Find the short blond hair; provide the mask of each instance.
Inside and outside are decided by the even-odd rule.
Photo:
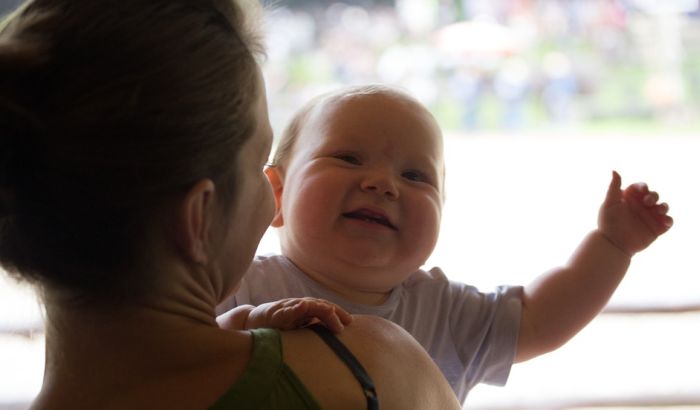
[[[283,169],[288,163],[293,153],[294,148],[300,134],[303,130],[311,114],[315,109],[344,98],[351,98],[360,96],[377,95],[387,95],[399,97],[404,100],[415,104],[425,110],[423,105],[411,95],[399,88],[380,84],[369,84],[367,85],[360,85],[346,86],[320,95],[313,98],[294,114],[290,121],[282,133],[270,165],[276,167]]]

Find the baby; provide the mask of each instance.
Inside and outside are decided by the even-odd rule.
[[[237,293],[218,308],[220,312],[245,304],[257,305],[283,298],[312,296],[328,300],[353,313],[372,314],[391,320],[406,329],[424,346],[443,372],[462,402],[475,383],[505,384],[512,364],[552,351],[570,339],[600,312],[625,274],[632,256],[645,248],[673,225],[666,204],[642,182],[621,189],[621,177],[615,172],[599,212],[597,229],[587,235],[566,265],[547,272],[526,286],[504,286],[485,294],[470,286],[448,280],[440,268],[420,269],[435,247],[439,232],[444,195],[444,166],[442,134],[434,118],[418,101],[398,90],[382,86],[364,86],[348,88],[317,97],[297,113],[284,133],[271,166],[266,171],[276,199],[276,213],[271,226],[279,228],[282,255],[257,257]]]

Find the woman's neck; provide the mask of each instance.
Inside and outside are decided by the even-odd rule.
[[[213,287],[207,281],[205,275],[175,268],[170,270],[170,275],[161,275],[160,285],[150,291],[147,297],[118,304],[106,302],[78,304],[61,303],[59,298],[46,294],[46,352],[45,387],[55,382],[70,383],[74,380],[81,383],[92,382],[85,379],[87,374],[99,374],[98,382],[107,386],[111,383],[129,382],[165,371],[201,364],[208,354],[197,347],[217,338],[218,327],[215,320],[215,307],[217,299],[214,295]]]
[[[43,385],[35,407],[40,409],[65,408],[61,405],[77,408],[144,408],[143,403],[167,403],[180,405],[190,400],[194,403],[211,403],[236,380],[236,375],[241,374],[247,363],[247,354],[251,349],[251,338],[246,332],[227,332],[198,319],[152,308],[139,306],[110,312],[89,310],[53,312],[47,327],[46,344],[46,366]],[[184,391],[181,386],[192,386],[191,392]],[[209,385],[201,384],[199,380],[209,380]]]
[[[110,370],[100,375],[119,374],[121,369],[128,371],[136,365],[159,367],[158,359],[164,357],[178,357],[186,348],[182,343],[202,333],[216,328],[213,312],[209,321],[202,318],[203,314],[198,309],[175,305],[166,307],[142,305],[125,308],[112,308],[90,306],[63,308],[47,307],[46,344],[46,370],[62,372],[89,368],[104,367]]]

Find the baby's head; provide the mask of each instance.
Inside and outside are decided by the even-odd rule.
[[[280,228],[282,252],[307,274],[328,287],[348,297],[355,297],[359,294],[385,294],[422,265],[432,252],[438,237],[443,200],[444,176],[443,145],[441,132],[433,116],[418,101],[401,91],[383,86],[362,86],[347,88],[318,97],[301,109],[284,132],[271,167],[267,171],[275,193],[277,211],[272,225]]]

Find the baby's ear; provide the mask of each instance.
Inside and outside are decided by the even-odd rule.
[[[284,225],[282,211],[282,195],[284,178],[279,167],[273,166],[265,167],[265,173],[272,188],[275,202],[275,214],[270,226],[278,228]]]

